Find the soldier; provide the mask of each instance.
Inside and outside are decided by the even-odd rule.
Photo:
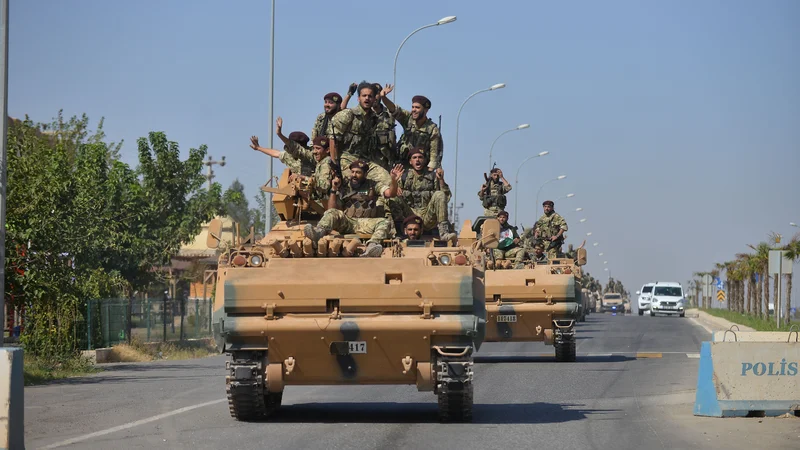
[[[397,189],[397,180],[402,172],[402,166],[398,165],[391,172],[391,185],[379,198],[375,182],[367,179],[367,172],[370,166],[366,161],[358,160],[350,164],[349,168],[351,175],[350,182],[342,187],[342,180],[337,176],[332,179],[328,202],[328,208],[316,226],[308,224],[304,227],[304,235],[315,242],[330,232],[335,231],[342,234],[371,234],[367,247],[362,256],[371,257],[379,257],[382,252],[381,242],[392,237],[394,233],[390,223],[381,211],[384,206],[385,199],[396,195]]]
[[[293,156],[297,149],[303,149],[309,151],[307,144],[309,140],[308,136],[302,131],[292,131],[285,141],[284,151],[261,147],[257,136],[251,136],[251,142],[250,147],[267,155],[274,158],[278,158],[281,162],[295,174],[309,176],[314,172],[315,164],[311,161],[303,160]],[[278,127],[278,133],[280,133],[280,127]],[[288,149],[292,145],[292,151]]]
[[[339,94],[335,92],[330,92],[323,97],[324,103],[324,112],[318,115],[312,128],[311,140],[317,136],[333,137],[333,133],[332,120],[335,115],[342,110],[344,102]]]
[[[534,263],[539,264],[546,264],[548,261],[547,255],[544,251],[544,245],[540,243],[534,246],[534,250],[533,259]]]
[[[544,214],[540,217],[535,226],[534,235],[534,239],[541,239],[547,246],[547,254],[549,259],[556,259],[561,252],[561,247],[565,238],[564,234],[568,229],[567,224],[563,217],[554,211],[554,202],[547,200],[543,204]]]
[[[373,106],[373,112],[377,115],[378,121],[376,128],[376,135],[378,147],[379,160],[377,161],[385,170],[390,170],[392,165],[398,161],[396,146],[395,119],[384,106],[381,101],[383,93],[381,85],[375,82],[374,86],[379,93]]]
[[[338,161],[343,169],[343,177],[350,178],[349,168],[351,164],[357,160],[365,160],[369,166],[367,173],[368,178],[387,189],[391,182],[389,174],[378,162],[380,157],[376,133],[378,122],[378,118],[372,108],[377,92],[373,84],[362,81],[358,86],[359,102],[357,106],[341,111],[332,118]]]
[[[482,186],[478,194],[479,198],[482,202],[484,209],[484,215],[492,217],[496,216],[498,212],[504,209],[507,203],[506,195],[512,188],[509,182],[504,178],[502,170],[498,168],[493,168],[490,172],[490,176]]]
[[[521,244],[521,240],[517,232],[517,227],[509,224],[508,221],[509,214],[505,211],[501,211],[497,214],[497,218],[501,225],[500,230],[499,243],[497,248],[492,250],[495,260],[504,260],[511,261],[513,258],[514,269],[520,269],[524,268],[524,260],[526,253],[524,248]]]
[[[300,161],[304,164],[314,164],[315,168],[312,174],[314,178],[314,185],[312,191],[312,199],[317,200],[323,200],[327,199],[327,195],[331,188],[331,182],[333,175],[332,161],[329,155],[329,140],[324,136],[318,136],[313,139],[313,145],[311,150],[308,149],[289,139],[282,134],[282,118],[278,117],[276,123],[278,137],[285,143],[287,151],[293,158]],[[302,174],[298,176],[304,180],[309,177],[306,175]]]
[[[406,162],[408,153],[411,149],[421,148],[426,157],[430,169],[440,168],[443,155],[443,143],[440,131],[437,125],[426,116],[431,107],[431,101],[424,96],[418,95],[413,97],[411,111],[404,110],[388,99],[388,95],[394,88],[388,83],[381,93],[381,99],[391,113],[403,127],[404,133],[399,140],[398,151],[400,159]]]
[[[416,215],[410,215],[403,221],[405,237],[404,241],[411,240],[420,240],[422,233],[422,229],[423,219]]]
[[[444,171],[440,168],[433,170],[428,167],[426,157],[421,148],[417,147],[409,151],[409,164],[411,169],[403,171],[399,183],[399,198],[391,202],[393,207],[392,214],[398,217],[406,217],[413,214],[423,218],[423,230],[427,231],[438,227],[440,239],[446,241],[456,241],[456,234],[450,232],[450,223],[448,219],[447,204],[450,198],[450,188],[444,180]]]

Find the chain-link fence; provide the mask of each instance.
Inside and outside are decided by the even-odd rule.
[[[159,298],[137,298],[129,299],[121,298],[90,300],[87,305],[85,329],[87,338],[86,343],[89,350],[101,347],[107,347],[135,339],[142,342],[155,342],[212,337],[211,326],[212,300],[198,298],[176,299],[163,296]]]

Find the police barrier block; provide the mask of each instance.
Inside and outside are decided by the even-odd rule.
[[[24,394],[23,367],[23,350],[19,348],[0,348],[0,450],[11,449],[24,449],[24,419],[23,398]]]
[[[800,342],[787,342],[783,332],[784,342],[703,342],[701,347],[694,415],[716,417],[741,417],[751,414],[769,416],[777,416],[789,412],[800,411]]]

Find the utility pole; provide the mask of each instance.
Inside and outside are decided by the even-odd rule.
[[[271,15],[270,57],[270,74],[269,97],[269,129],[268,142],[269,148],[273,148],[274,122],[273,116],[274,112],[274,47],[275,25],[275,0],[272,0]],[[265,226],[265,236],[271,229],[272,223],[274,219],[272,205],[273,194],[268,192],[267,213],[267,218]],[[269,177],[268,184],[273,187],[278,187],[272,185],[274,175],[273,158],[267,158],[269,161]]]
[[[462,201],[457,207],[455,204],[451,204],[450,207],[450,217],[452,218],[452,222],[454,226],[454,228],[458,226],[459,221],[458,220],[459,215],[458,210],[462,208],[463,208],[464,205]]]
[[[7,172],[7,146],[8,106],[7,98],[8,88],[8,39],[9,33],[8,28],[9,22],[8,17],[9,7],[8,0],[0,0],[0,14],[2,14],[2,21],[0,25],[0,85],[0,95],[2,95],[2,123],[0,127],[0,139],[2,139],[0,154],[0,347],[4,346],[6,320],[5,315],[5,262],[6,214]]]
[[[207,173],[205,176],[208,181],[208,189],[210,192],[212,185],[212,179],[216,177],[212,167],[214,165],[219,165],[220,167],[224,167],[226,163],[225,160],[225,156],[221,157],[221,161],[217,161],[213,160],[210,154],[207,161],[202,164],[207,165]]]

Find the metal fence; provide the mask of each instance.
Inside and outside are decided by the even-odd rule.
[[[128,299],[124,298],[89,300],[87,305],[85,329],[87,349],[107,347],[135,339],[142,342],[157,342],[212,337],[211,320],[213,303],[211,299],[190,298],[186,299],[174,299],[164,296],[160,298],[138,298]]]

